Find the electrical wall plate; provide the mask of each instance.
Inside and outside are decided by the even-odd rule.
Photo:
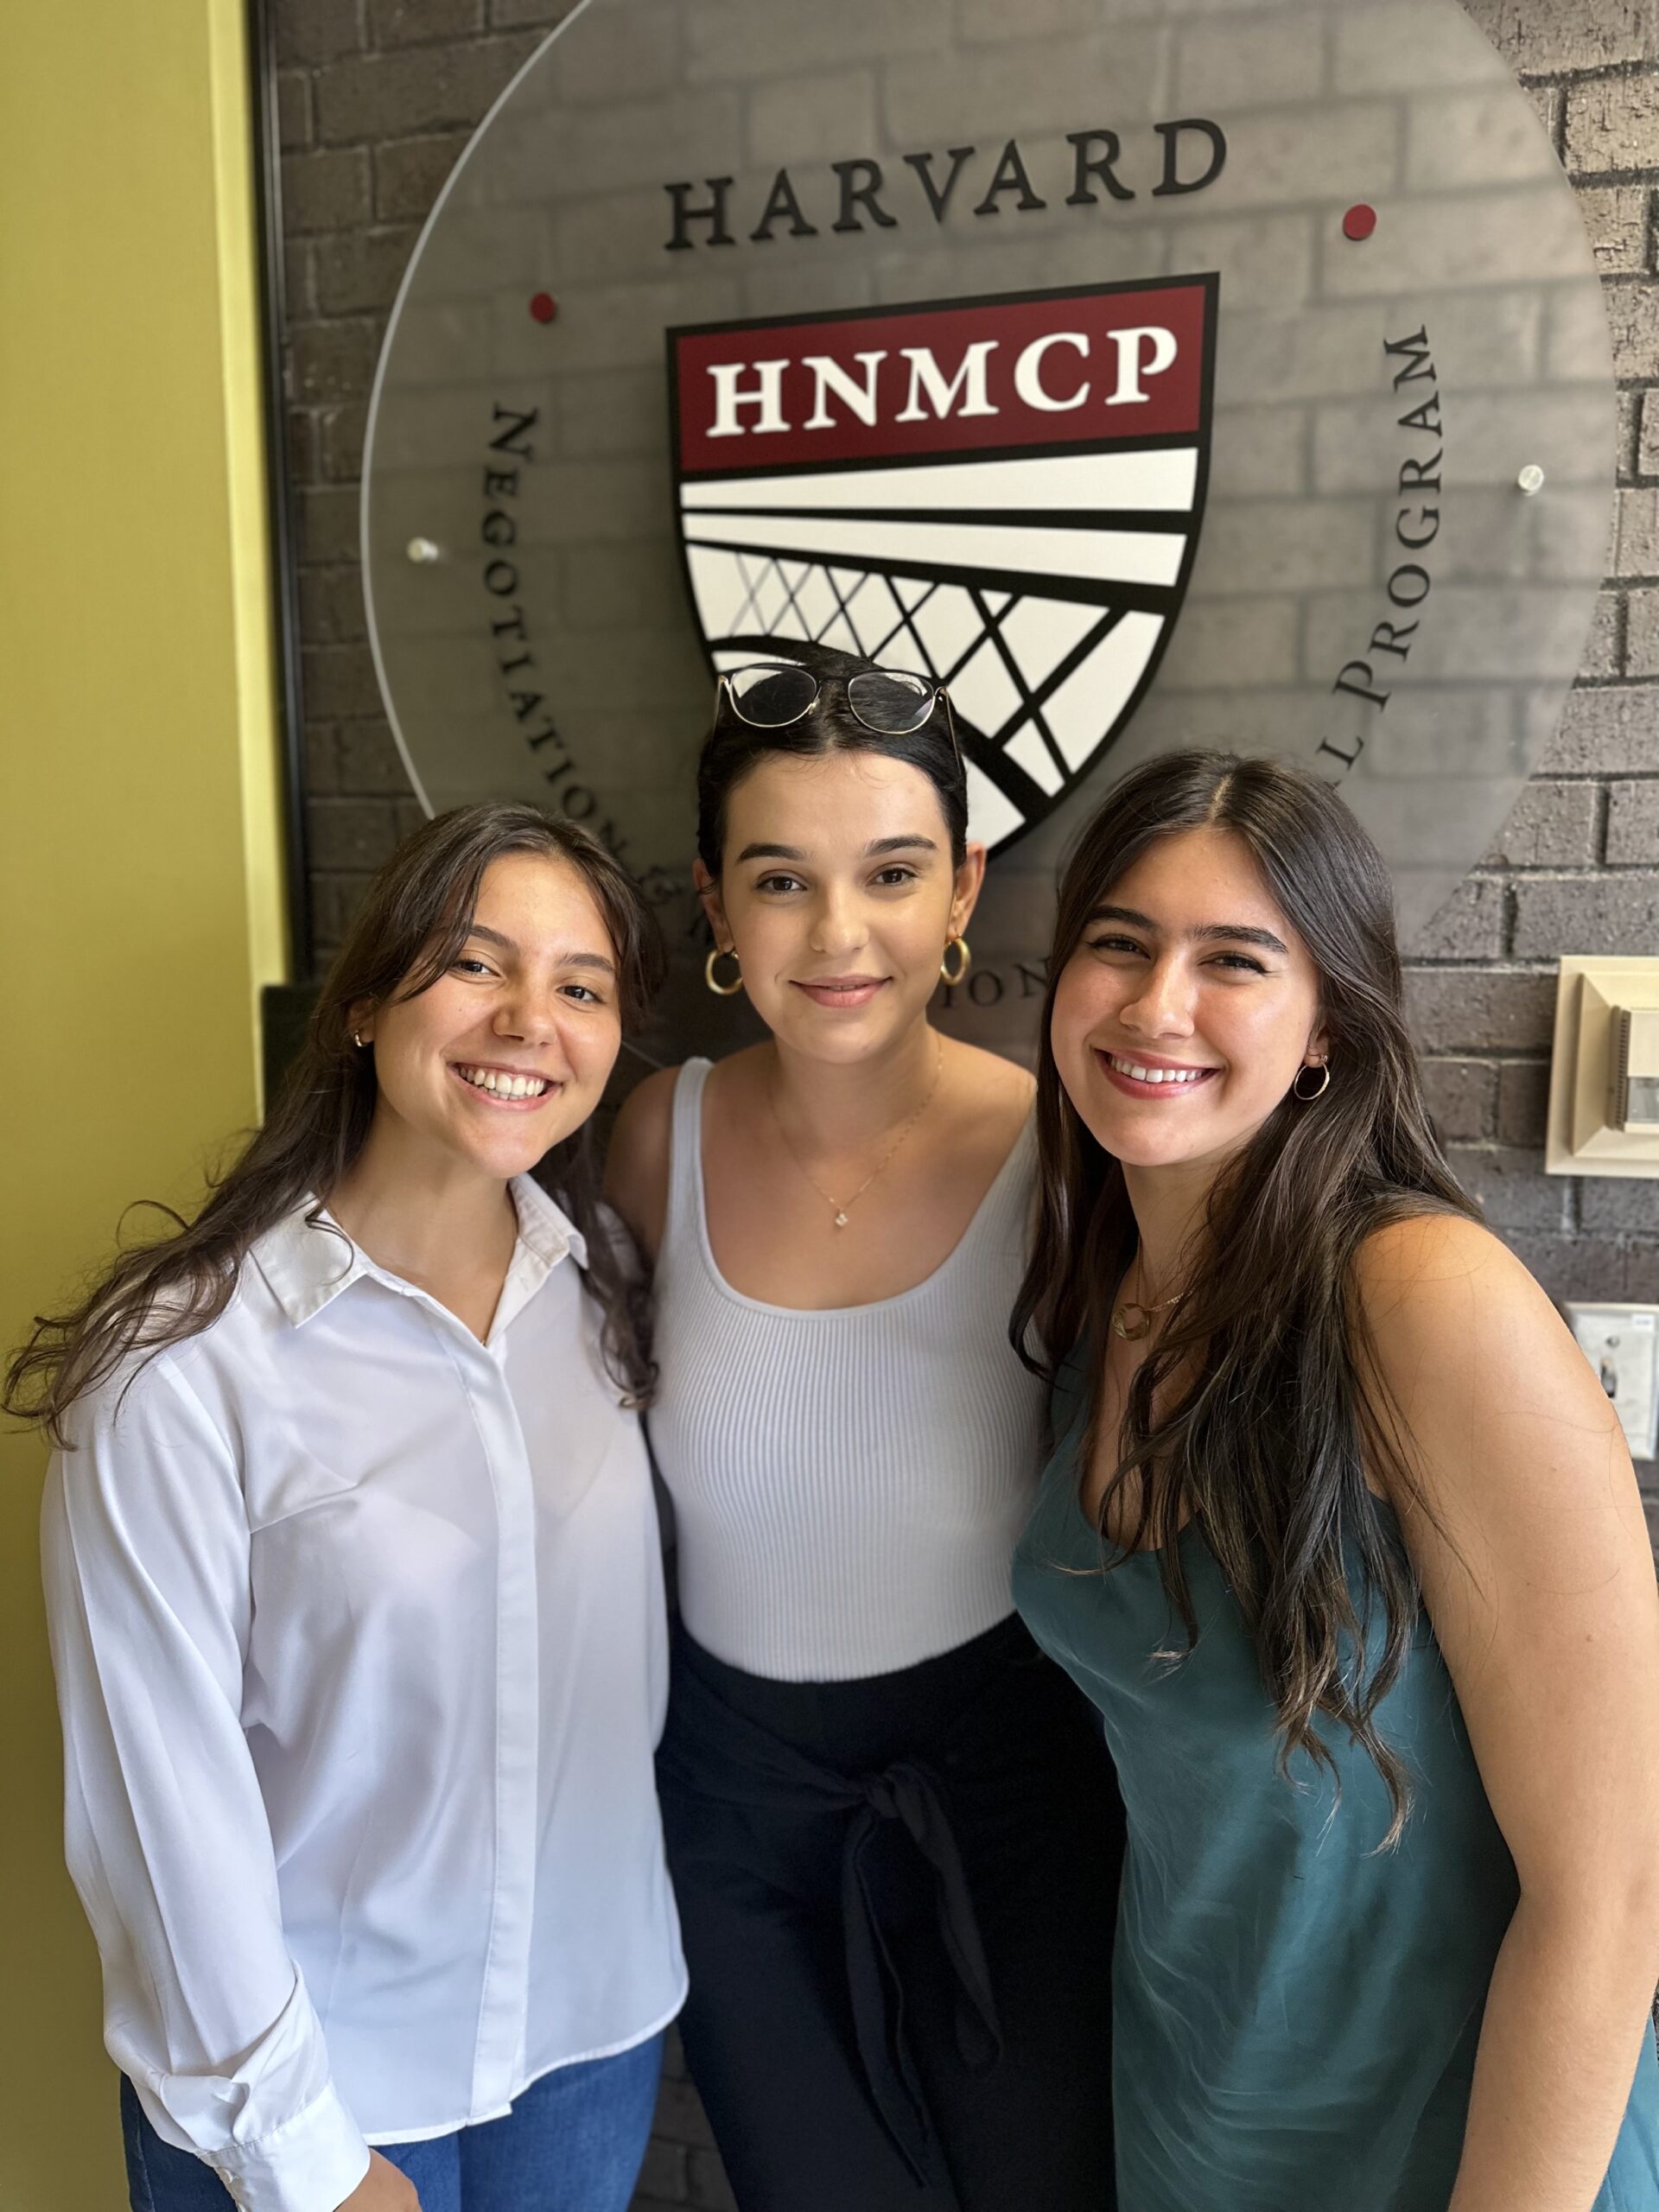
[[[1561,1310],[1619,1416],[1633,1459],[1653,1460],[1659,1443],[1659,1306],[1567,1302]]]
[[[1659,1130],[1621,1129],[1618,1125],[1618,1009],[1659,1010],[1659,958],[1563,956],[1560,963],[1552,1062],[1545,1163],[1548,1173],[1619,1177],[1659,1177]]]

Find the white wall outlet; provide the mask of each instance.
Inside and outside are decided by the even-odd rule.
[[[1633,1459],[1652,1460],[1659,1441],[1659,1306],[1567,1302],[1562,1308],[1575,1337],[1619,1415]]]

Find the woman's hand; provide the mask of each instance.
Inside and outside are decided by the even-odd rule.
[[[415,2186],[399,2170],[377,2151],[370,2150],[370,2168],[360,2183],[342,2202],[336,2212],[420,2212],[420,2201]]]

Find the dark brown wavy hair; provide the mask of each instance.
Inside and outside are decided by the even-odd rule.
[[[1408,1564],[1379,1519],[1364,1478],[1419,1503],[1402,1417],[1380,1385],[1355,1291],[1355,1256],[1370,1234],[1402,1217],[1433,1211],[1481,1217],[1449,1170],[1427,1116],[1403,1014],[1391,884],[1377,849],[1332,787],[1293,766],[1194,750],[1159,758],[1121,780],[1082,835],[1062,881],[1037,1075],[1041,1193],[1034,1248],[1011,1326],[1015,1348],[1051,1382],[1073,1353],[1083,1359],[1090,1407],[1079,1470],[1088,1469],[1099,1427],[1098,1377],[1111,1306],[1138,1240],[1122,1166],[1096,1143],[1062,1088],[1049,1035],[1055,988],[1098,906],[1154,841],[1201,826],[1227,830],[1242,842],[1315,964],[1332,1077],[1322,1096],[1305,1103],[1288,1094],[1212,1185],[1198,1245],[1184,1257],[1181,1300],[1133,1379],[1099,1522],[1107,1572],[1131,1552],[1155,1546],[1165,1589],[1192,1647],[1198,1628],[1175,1536],[1189,1515],[1222,1571],[1252,1633],[1279,1726],[1281,1772],[1298,1751],[1335,1776],[1335,1764],[1314,1723],[1323,1714],[1364,1749],[1388,1787],[1397,1840],[1410,1802],[1408,1773],[1377,1728],[1377,1709],[1401,1672],[1419,1599]],[[1105,1533],[1119,1496],[1139,1499],[1133,1528],[1116,1548]],[[1346,1567],[1355,1554],[1363,1570],[1357,1605]]]
[[[486,869],[505,854],[538,853],[569,862],[581,874],[600,907],[616,954],[624,1029],[641,1020],[661,976],[664,954],[656,922],[626,870],[583,829],[524,805],[485,803],[446,812],[412,833],[374,877],[325,980],[303,1040],[266,1118],[192,1221],[161,1206],[173,1225],[164,1236],[124,1250],[78,1305],[63,1314],[37,1317],[31,1338],[10,1363],[0,1408],[43,1427],[61,1445],[72,1407],[137,1354],[148,1357],[205,1330],[226,1310],[249,1247],[309,1193],[322,1205],[362,1149],[378,1095],[372,1053],[355,1049],[350,1032],[366,1006],[405,1001],[431,987],[453,964],[467,938]],[[601,1215],[599,1165],[590,1122],[555,1147],[536,1170],[588,1241],[587,1287],[603,1312],[602,1345],[608,1372],[631,1403],[644,1403],[652,1387],[645,1288]]]

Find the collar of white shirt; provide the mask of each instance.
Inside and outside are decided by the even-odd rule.
[[[396,1292],[431,1303],[427,1293],[378,1265],[352,1241],[309,1194],[252,1245],[251,1255],[292,1325],[302,1325],[360,1278],[371,1279]],[[570,1255],[584,1270],[588,1264],[587,1240],[531,1176],[520,1175],[509,1185],[518,1218],[518,1238],[491,1332],[493,1339],[563,1259]]]

